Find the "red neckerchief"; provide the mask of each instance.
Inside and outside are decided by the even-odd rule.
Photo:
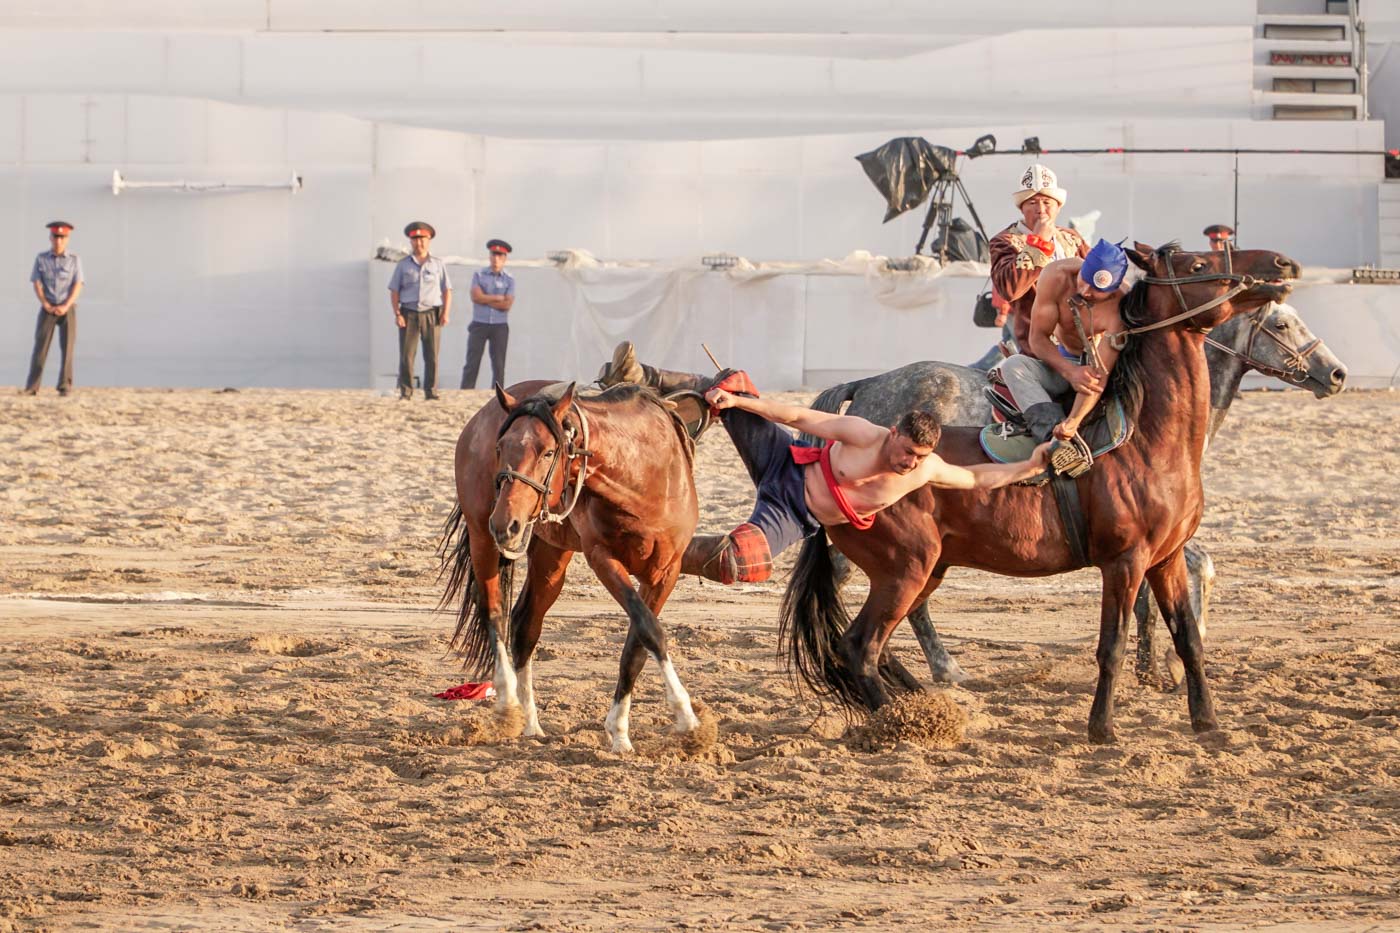
[[[827,444],[819,448],[801,445],[791,445],[790,449],[792,457],[797,464],[802,465],[818,462],[827,485],[839,510],[851,525],[858,530],[868,530],[874,523],[876,515],[861,516],[856,513],[846,498],[838,483],[830,461],[830,448]]]
[[[1046,240],[1034,234],[1028,234],[1026,238],[1027,245],[1034,247],[1042,251],[1046,256],[1053,256],[1056,246],[1053,238]]]

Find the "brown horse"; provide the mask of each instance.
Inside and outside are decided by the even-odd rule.
[[[699,513],[692,473],[693,446],[682,425],[658,396],[637,386],[619,386],[591,399],[577,399],[573,383],[560,393],[541,394],[548,382],[517,383],[511,393],[496,386],[497,404],[488,404],[469,420],[458,439],[455,456],[457,504],[444,529],[439,552],[448,583],[440,608],[462,593],[453,643],[476,676],[493,675],[499,713],[509,720],[522,712],[524,735],[542,735],[534,698],[531,662],[545,615],[562,589],[570,556],[579,551],[630,620],[616,690],[605,724],[614,752],[630,752],[629,723],[631,693],[648,653],[659,664],[678,733],[691,731],[700,725],[667,653],[665,636],[657,619],[678,578],[682,555],[693,534]],[[510,613],[508,649],[506,610],[514,561],[528,553],[527,579]]]
[[[1171,243],[1157,251],[1138,243],[1129,258],[1148,273],[1122,302],[1122,315],[1130,333],[1112,375],[1110,392],[1122,399],[1137,424],[1131,439],[1076,481],[1087,527],[1089,563],[1102,572],[1103,592],[1097,657],[1099,678],[1087,728],[1092,742],[1112,742],[1114,690],[1137,591],[1145,576],[1155,595],[1184,666],[1192,728],[1199,732],[1218,727],[1204,671],[1201,640],[1189,597],[1183,548],[1198,526],[1203,504],[1200,464],[1208,433],[1210,382],[1203,351],[1204,332],[1236,314],[1259,312],[1267,302],[1283,300],[1299,270],[1295,262],[1271,251],[1187,253]],[[828,529],[834,544],[870,577],[870,594],[853,622],[847,618],[832,581],[830,557],[821,534],[807,539],[785,596],[781,632],[798,674],[817,692],[832,695],[849,707],[877,708],[889,699],[876,664],[898,621],[937,588],[950,566],[963,566],[1014,576],[1044,576],[1078,569],[1050,487],[1015,486],[988,492],[920,489],[878,515],[875,526],[863,532],[844,525]],[[936,451],[953,464],[985,461],[975,428],[946,428]]]

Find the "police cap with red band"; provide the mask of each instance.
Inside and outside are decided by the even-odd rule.
[[[1235,232],[1230,226],[1223,224],[1214,224],[1204,229],[1203,234],[1212,240],[1219,239],[1227,239],[1233,236]]]
[[[419,221],[415,221],[407,225],[404,229],[404,233],[407,237],[411,238],[417,235],[425,234],[430,238],[435,238],[435,229],[428,223]]]
[[[493,239],[487,242],[486,246],[489,252],[495,253],[508,254],[512,252],[512,248],[509,243],[501,239]]]
[[[73,229],[73,225],[64,221],[54,221],[45,225],[52,233],[66,235]]]

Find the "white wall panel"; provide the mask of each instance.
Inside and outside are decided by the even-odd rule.
[[[127,158],[133,163],[146,163],[154,165],[206,162],[208,150],[208,130],[207,126],[208,102],[177,98],[160,98],[133,96],[127,101]]]
[[[208,138],[207,159],[211,164],[244,165],[272,164],[281,165],[287,163],[287,113],[281,110],[230,105],[212,101],[207,104],[206,123]]]
[[[243,93],[243,51],[244,37],[234,34],[178,33],[166,37],[166,72],[164,78],[164,89],[167,93],[189,97],[211,97],[229,100],[239,98]]]
[[[84,106],[88,99],[84,96],[60,94],[50,94],[28,98],[25,111],[26,137],[25,152],[27,161],[46,163],[83,163],[88,152],[86,115]]]
[[[301,165],[341,165],[367,169],[373,161],[375,132],[373,125],[353,118],[331,113],[303,113],[289,114],[286,120],[287,146],[286,160],[294,167]]]

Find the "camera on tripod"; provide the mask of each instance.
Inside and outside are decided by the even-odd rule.
[[[996,139],[987,133],[964,152],[934,145],[920,137],[904,137],[893,139],[873,151],[856,156],[870,180],[887,201],[886,222],[927,201],[928,206],[914,255],[922,251],[932,228],[938,224],[938,234],[929,253],[945,264],[951,251],[954,259],[986,259],[988,236],[957,171],[959,157],[974,158],[996,151]],[[959,230],[954,224],[952,212],[955,198],[960,198],[975,223],[980,239],[969,229]]]

